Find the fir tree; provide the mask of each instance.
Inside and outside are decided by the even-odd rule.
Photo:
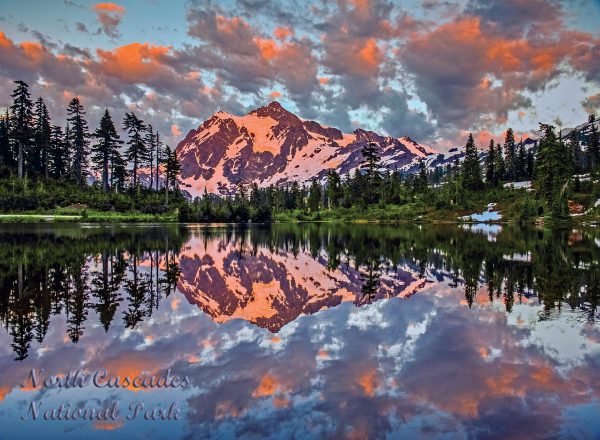
[[[318,212],[320,208],[322,193],[321,186],[317,180],[313,179],[309,190],[308,207],[311,213]]]
[[[363,147],[361,151],[363,157],[363,161],[360,168],[366,170],[365,179],[366,187],[360,189],[363,190],[364,198],[367,203],[376,203],[378,188],[380,181],[380,172],[379,174],[380,159],[378,151],[378,146],[376,143],[370,142]]]
[[[495,158],[495,178],[498,183],[503,182],[506,178],[506,166],[503,154],[501,145],[497,142],[495,153],[496,151]]]
[[[68,141],[73,152],[72,159],[72,173],[75,182],[80,185],[84,185],[87,177],[87,161],[89,154],[89,137],[88,126],[85,117],[85,112],[77,96],[70,101],[67,111],[67,120],[70,125]]]
[[[115,192],[124,192],[126,188],[127,179],[128,175],[127,170],[127,163],[119,149],[114,149],[111,156],[110,161],[110,166],[111,170],[110,175],[110,185]]]
[[[125,152],[127,159],[132,162],[132,188],[136,189],[138,182],[138,169],[147,157],[147,145],[144,138],[144,132],[146,131],[146,127],[141,119],[140,119],[133,113],[126,113],[124,120],[124,128],[128,133],[129,139],[127,143],[128,147]]]
[[[489,145],[488,153],[485,160],[485,178],[487,185],[493,187],[497,186],[498,182],[495,170],[496,153],[494,140],[492,138]]]
[[[478,190],[482,188],[483,184],[481,177],[481,172],[477,150],[471,133],[465,147],[465,157],[462,166],[462,184],[463,188],[471,190]]]
[[[328,171],[327,176],[327,189],[326,193],[327,197],[327,205],[329,209],[331,209],[339,206],[342,196],[341,180],[337,172],[333,169]]]
[[[506,134],[504,146],[506,161],[506,177],[508,181],[514,181],[516,177],[516,148],[515,144],[514,133],[512,129],[508,127]]]
[[[25,155],[31,146],[33,133],[33,107],[27,83],[20,81],[15,81],[17,86],[12,95],[13,102],[11,106],[11,112],[9,124],[10,130],[10,138],[15,147],[17,159],[17,174],[19,179],[23,178],[24,172],[24,165]]]
[[[595,124],[592,125],[592,130],[589,136],[588,141],[587,153],[588,157],[588,162],[590,165],[590,171],[594,173],[600,170],[600,136]]]
[[[516,156],[515,173],[515,180],[522,180],[526,177],[527,158],[527,154],[523,142],[520,142],[518,148]]]
[[[11,166],[13,161],[9,135],[9,122],[8,109],[5,115],[0,116],[0,165],[4,165]]]
[[[147,125],[147,131],[145,140],[147,147],[147,161],[150,168],[149,179],[149,188],[153,190],[154,168],[154,158],[155,146],[157,139],[157,134],[155,134],[153,128],[151,124]]]
[[[69,153],[63,132],[60,126],[53,126],[51,134],[49,166],[51,171],[51,176],[54,178],[62,178],[66,176],[68,172]]]
[[[165,185],[166,203],[168,206],[169,187],[176,189],[177,178],[180,172],[181,168],[179,161],[174,150],[173,150],[167,145],[165,148],[164,157],[166,158],[165,169]]]
[[[162,144],[160,140],[160,137],[159,132],[156,132],[155,139],[155,144],[154,146],[155,150],[156,166],[155,171],[156,171],[155,175],[156,189],[157,193],[159,190],[159,176],[160,166],[162,162],[161,155]]]
[[[92,147],[92,159],[95,169],[102,172],[102,187],[104,192],[109,192],[109,177],[111,160],[118,154],[118,148],[122,142],[117,132],[111,117],[107,108],[100,122],[100,125],[92,136],[98,140]]]
[[[34,172],[42,174],[47,178],[49,175],[49,152],[51,148],[51,134],[52,130],[50,122],[50,116],[47,108],[41,96],[35,103],[34,128],[34,144],[31,152],[30,167]]]
[[[527,179],[532,179],[534,174],[534,167],[535,163],[534,154],[532,150],[529,150],[527,154],[526,176]]]
[[[425,162],[422,158],[419,162],[419,170],[413,184],[413,191],[416,193],[421,193],[425,192],[428,188],[428,177]]]
[[[563,143],[558,140],[554,131],[554,127],[546,124],[540,124],[540,130],[544,133],[537,154],[535,172],[535,182],[538,189],[538,193],[553,213],[560,214],[563,210],[564,200],[565,196],[564,191],[565,184],[569,177],[569,164],[565,159],[568,155],[567,150]]]

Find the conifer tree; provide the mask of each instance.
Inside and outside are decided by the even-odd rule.
[[[178,158],[177,158],[175,150],[171,150],[171,148],[167,145],[165,148],[164,157],[166,158],[165,169],[165,186],[166,202],[168,206],[169,187],[176,189],[177,178],[180,172],[181,168]]]
[[[50,173],[53,178],[61,178],[66,176],[68,171],[69,153],[63,132],[60,126],[53,126],[52,128],[50,146],[50,154],[49,161]]]
[[[328,171],[327,176],[327,189],[326,193],[327,199],[327,207],[330,209],[338,207],[341,201],[342,195],[341,181],[338,173],[333,169]]]
[[[33,134],[33,107],[27,83],[20,81],[15,81],[17,86],[12,95],[13,102],[10,108],[11,112],[9,123],[10,131],[10,141],[14,144],[17,158],[17,175],[19,179],[23,178],[25,162],[25,155],[31,146]]]
[[[371,142],[365,145],[361,150],[363,157],[363,161],[360,168],[365,170],[365,188],[360,188],[363,192],[364,198],[367,203],[376,203],[378,188],[380,181],[380,172],[379,174],[380,159],[378,151],[378,144]]]
[[[488,186],[493,187],[497,186],[498,181],[495,170],[496,153],[495,148],[495,144],[493,139],[491,139],[490,142],[487,156],[485,162],[485,179]]]
[[[527,155],[526,176],[527,179],[532,179],[534,175],[534,169],[535,161],[534,154],[532,150],[529,150]]]
[[[122,142],[117,132],[111,117],[107,108],[93,137],[98,140],[92,147],[92,159],[95,169],[102,172],[102,188],[104,192],[109,192],[109,177],[111,160],[118,154],[118,148]]]
[[[156,138],[157,134],[155,134],[153,128],[150,123],[147,127],[147,131],[145,140],[147,147],[147,161],[150,168],[149,177],[149,188],[153,190],[154,168],[154,154],[155,150]]]
[[[564,144],[557,139],[552,125],[540,124],[540,130],[544,133],[539,145],[539,149],[537,153],[535,171],[535,181],[539,194],[552,212],[558,213],[562,212],[562,207],[564,200],[564,187],[566,182],[569,177],[569,164],[565,159],[568,155]]]
[[[128,175],[127,170],[127,163],[119,149],[114,149],[110,159],[110,169],[111,167],[110,178],[111,181],[110,186],[113,188],[114,192],[124,192],[126,188],[127,179]]]
[[[506,165],[503,154],[501,145],[497,142],[495,153],[496,151],[495,160],[495,177],[497,182],[499,183],[505,180],[506,176]]]
[[[31,152],[30,167],[34,172],[42,174],[47,178],[49,174],[49,152],[51,148],[51,134],[52,130],[50,122],[50,116],[47,108],[41,96],[35,103],[34,126],[34,144]]]
[[[516,149],[514,135],[512,128],[508,128],[506,134],[504,146],[505,154],[506,178],[509,181],[514,181],[516,177]]]
[[[155,175],[156,189],[157,193],[159,190],[159,173],[161,162],[161,154],[162,144],[160,140],[160,137],[159,132],[156,132],[155,139],[155,143],[154,147],[155,149],[156,167],[155,171],[156,171]]]
[[[594,173],[600,170],[600,136],[595,124],[593,124],[591,132],[588,139],[588,161],[590,165],[590,171]]]
[[[68,141],[72,150],[72,167],[71,171],[75,182],[80,185],[86,184],[87,171],[87,161],[89,154],[89,137],[88,126],[85,117],[85,111],[77,96],[70,101],[67,111],[67,120],[70,126]]]
[[[515,180],[521,180],[525,178],[526,173],[527,159],[527,154],[523,142],[520,142],[518,148],[516,156],[515,175]]]
[[[322,193],[321,186],[317,180],[313,179],[309,190],[308,207],[311,213],[318,212],[320,208]]]
[[[8,110],[6,115],[0,116],[0,165],[12,166],[12,152],[10,147],[9,128],[9,121]]]
[[[425,192],[428,188],[428,179],[425,161],[422,158],[419,162],[419,171],[417,175],[413,184],[413,191],[416,193],[421,193]]]
[[[134,191],[137,186],[138,182],[138,170],[140,166],[144,161],[147,156],[147,145],[144,139],[144,132],[146,131],[146,127],[141,119],[140,119],[133,113],[126,113],[124,120],[124,128],[128,133],[129,137],[127,150],[125,152],[127,159],[132,162],[132,184]]]
[[[474,142],[472,134],[470,134],[465,147],[465,157],[462,166],[462,184],[463,188],[471,190],[478,190],[482,188],[483,184],[481,176],[481,171],[478,156],[477,149]]]

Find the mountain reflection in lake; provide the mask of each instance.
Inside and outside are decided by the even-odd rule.
[[[82,437],[217,438],[442,438],[598,438],[600,434],[600,327],[597,307],[600,290],[600,231],[595,229],[572,231],[529,231],[480,227],[434,226],[310,225],[239,226],[136,226],[0,225],[0,378],[0,438]],[[168,369],[182,376],[189,376],[192,386],[184,390],[94,389],[22,389],[32,368],[44,368],[47,374],[64,374],[79,368],[89,372],[105,368],[113,375],[160,374]],[[73,406],[105,406],[116,400],[124,410],[134,401],[164,407],[176,400],[185,417],[178,421],[21,421],[31,401],[43,401],[42,410],[68,402]]]

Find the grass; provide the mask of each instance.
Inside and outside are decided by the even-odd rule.
[[[40,213],[36,212],[28,213],[20,213],[0,214],[0,223],[28,223],[51,222],[79,222],[102,223],[117,223],[140,222],[147,223],[156,222],[160,223],[171,222],[178,222],[178,217],[177,212],[173,212],[164,214],[148,214],[137,212],[106,212],[91,210],[77,211],[66,209],[59,209],[46,213]]]

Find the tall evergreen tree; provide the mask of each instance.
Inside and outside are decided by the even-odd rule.
[[[111,156],[110,160],[111,174],[110,181],[111,179],[111,186],[115,192],[124,192],[126,188],[127,180],[127,163],[119,149],[114,149]]]
[[[327,176],[327,188],[326,192],[327,200],[327,207],[330,209],[338,207],[340,204],[342,196],[341,180],[339,174],[333,169],[328,171]]]
[[[595,124],[593,124],[591,132],[588,139],[588,145],[587,150],[588,162],[590,165],[590,171],[596,173],[600,168],[600,136]]]
[[[485,179],[488,186],[493,187],[497,186],[498,182],[495,170],[496,153],[495,148],[495,144],[493,139],[491,138],[485,162]]]
[[[147,146],[144,137],[144,132],[146,131],[146,127],[141,119],[140,119],[133,113],[126,113],[124,120],[124,126],[129,136],[128,147],[125,153],[128,160],[132,162],[133,169],[132,170],[132,185],[134,189],[136,188],[138,183],[137,179],[138,175],[138,170],[140,166],[144,161],[147,156]]]
[[[482,188],[483,184],[481,176],[481,171],[478,156],[477,149],[474,142],[472,134],[470,134],[465,147],[465,157],[462,166],[462,184],[463,188],[473,190],[478,190]]]
[[[366,188],[361,188],[364,198],[367,203],[376,203],[380,180],[380,174],[379,170],[380,164],[380,159],[378,149],[378,144],[371,142],[365,145],[361,150],[363,157],[363,161],[360,167],[365,170],[365,178]]]
[[[111,117],[107,109],[106,109],[99,126],[93,135],[97,141],[92,147],[92,159],[95,169],[102,172],[102,187],[104,192],[109,192],[109,181],[110,165],[112,160],[118,152],[118,148],[122,142],[117,132]]]
[[[147,155],[146,159],[150,169],[149,176],[149,188],[153,190],[154,170],[154,156],[157,133],[155,135],[152,125],[148,123],[147,130],[145,140],[147,147]]]
[[[422,158],[419,162],[419,172],[418,172],[413,185],[413,189],[415,193],[421,193],[425,192],[428,188],[428,179],[425,161]]]
[[[10,145],[9,130],[9,122],[8,109],[5,115],[0,116],[0,166],[3,165],[9,166],[12,165],[12,153]]]
[[[316,179],[312,179],[311,185],[309,191],[308,203],[308,207],[311,213],[318,212],[320,208],[322,193],[321,185],[319,183]]]
[[[534,171],[535,161],[534,154],[532,150],[529,150],[527,154],[526,176],[527,179],[532,179],[534,175]]]
[[[52,126],[49,159],[50,175],[55,178],[62,178],[66,176],[68,172],[69,153],[63,132],[60,126]]]
[[[80,185],[85,185],[88,171],[87,168],[87,162],[89,154],[89,134],[87,122],[85,119],[85,111],[77,96],[70,101],[67,111],[67,120],[70,126],[69,135],[67,139],[72,149],[72,164],[71,171],[75,182]]]
[[[29,162],[29,168],[36,173],[42,174],[47,178],[49,175],[49,152],[51,148],[51,133],[52,131],[49,112],[41,96],[35,103],[34,126],[34,141]]]
[[[160,166],[162,162],[161,155],[162,148],[162,144],[160,140],[160,137],[159,132],[156,132],[155,139],[155,146],[154,144],[156,161],[155,178],[156,190],[158,193],[159,189],[159,176]]]
[[[515,143],[514,134],[512,128],[508,128],[506,134],[504,146],[505,154],[506,176],[507,181],[514,181],[516,177],[516,147]]]
[[[495,178],[498,183],[504,181],[506,178],[506,165],[503,154],[501,145],[497,142],[495,152],[495,166],[494,164],[495,172]]]
[[[31,146],[33,134],[33,107],[27,83],[20,81],[15,81],[17,86],[12,95],[13,102],[11,106],[11,112],[9,125],[10,127],[10,136],[11,142],[16,146],[14,147],[17,157],[17,174],[19,179],[23,178],[25,155]]]
[[[526,175],[527,159],[527,153],[524,146],[523,142],[520,142],[518,147],[516,156],[515,173],[515,179],[520,180],[524,179]]]
[[[181,168],[179,161],[174,150],[173,150],[167,145],[164,151],[164,156],[166,160],[165,165],[165,187],[166,203],[168,206],[168,201],[169,191],[170,187],[175,189],[176,187],[177,178],[180,172]]]
[[[568,152],[564,144],[557,139],[553,126],[545,124],[540,124],[540,129],[543,133],[543,137],[540,142],[539,149],[537,153],[535,171],[535,182],[538,189],[538,193],[546,204],[554,212],[562,212],[564,201],[564,187],[570,175],[568,161],[564,158],[568,156]]]

